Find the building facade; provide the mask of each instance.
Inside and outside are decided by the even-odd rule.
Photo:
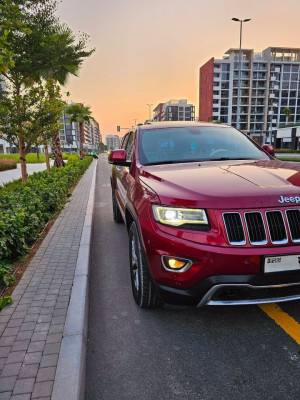
[[[70,116],[64,112],[61,118],[60,123],[61,121],[60,137],[62,150],[65,152],[79,152],[79,124],[74,122],[70,122]],[[91,120],[90,123],[84,121],[84,141],[83,146],[85,151],[89,152],[93,150],[97,150],[99,145],[102,141],[102,137],[100,133],[99,122]]]
[[[106,138],[106,144],[107,148],[111,150],[118,149],[121,147],[120,143],[121,141],[119,136],[117,135],[107,135]]]
[[[253,133],[274,131],[279,127],[288,123],[300,123],[300,48],[269,47],[261,53],[255,53],[253,49],[242,49],[242,56],[240,82],[240,130]],[[238,109],[239,49],[229,49],[222,59],[211,59],[200,68],[199,107],[199,120],[204,121],[219,121],[236,127]]]
[[[195,121],[195,107],[193,104],[189,104],[185,98],[180,100],[170,100],[165,103],[160,103],[155,107],[154,111],[153,121]]]

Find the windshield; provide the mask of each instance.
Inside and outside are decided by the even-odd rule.
[[[215,127],[174,127],[170,128],[148,129],[141,130],[139,144],[139,149],[140,161],[142,165],[146,165],[170,163],[178,163],[200,161],[247,159],[271,159],[265,153],[258,148],[240,132],[233,128]]]

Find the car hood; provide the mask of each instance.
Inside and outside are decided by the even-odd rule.
[[[256,208],[287,206],[300,205],[300,165],[275,160],[241,161],[231,161],[197,162],[185,164],[173,164],[149,166],[140,166],[139,171],[140,180],[154,191],[159,197],[162,204],[190,207],[198,207],[219,209]]]

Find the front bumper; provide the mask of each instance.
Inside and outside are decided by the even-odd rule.
[[[222,275],[209,277],[200,282],[192,288],[187,290],[176,289],[160,285],[157,286],[160,296],[164,302],[171,304],[195,306],[200,307],[206,305],[246,305],[268,303],[296,300],[300,299],[300,272],[285,274],[276,274],[276,276],[244,275]]]
[[[288,246],[235,247],[231,246],[223,247],[197,243],[164,233],[153,223],[146,219],[140,221],[145,253],[152,277],[158,289],[160,296],[164,302],[172,304],[179,304],[195,306],[210,305],[254,304],[294,300],[300,299],[300,270],[276,273],[263,273],[263,256],[295,254],[300,254],[300,245]],[[185,258],[192,260],[193,264],[186,272],[178,273],[166,270],[162,265],[161,259],[162,255]]]

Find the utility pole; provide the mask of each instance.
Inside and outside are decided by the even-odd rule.
[[[251,20],[252,19],[247,19],[241,20],[237,18],[232,18],[232,20],[236,22],[240,22],[240,35],[239,54],[239,59],[238,78],[238,85],[237,104],[237,117],[236,128],[239,129],[240,129],[240,84],[241,72],[242,52],[242,26],[243,22],[247,22]]]
[[[153,104],[147,104],[149,108],[149,120],[152,120],[152,117],[151,108]]]

